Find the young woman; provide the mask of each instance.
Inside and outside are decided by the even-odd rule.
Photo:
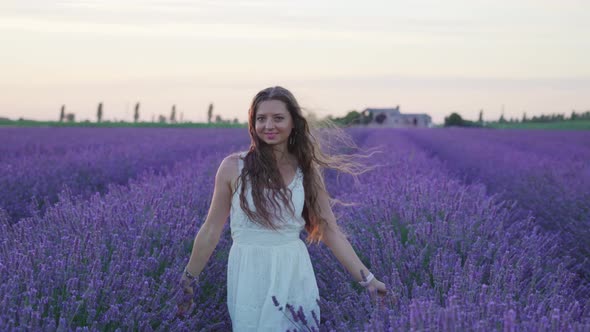
[[[233,242],[229,253],[227,276],[227,304],[234,331],[280,331],[300,327],[285,307],[286,303],[304,314],[309,325],[318,327],[320,318],[318,287],[306,245],[300,239],[300,233],[305,227],[308,244],[321,241],[327,245],[353,278],[374,294],[387,294],[386,286],[374,277],[358,257],[336,222],[321,171],[330,168],[354,175],[360,174],[359,165],[343,155],[328,155],[320,150],[319,143],[311,131],[294,96],[287,89],[277,86],[262,90],[254,98],[249,110],[249,130],[251,145],[247,152],[228,156],[221,162],[215,178],[215,186],[208,216],[196,236],[191,256],[181,278],[185,293],[189,298],[193,293],[192,286],[216,247],[228,216]],[[178,305],[181,314],[190,308],[190,301]]]

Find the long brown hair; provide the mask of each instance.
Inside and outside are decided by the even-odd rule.
[[[251,142],[248,152],[244,159],[244,166],[238,179],[243,184],[249,180],[255,211],[250,208],[246,198],[246,186],[242,184],[240,194],[240,205],[250,219],[254,222],[268,228],[277,229],[279,225],[272,220],[279,218],[281,214],[275,215],[269,211],[280,211],[279,199],[293,214],[293,208],[290,200],[291,192],[283,183],[271,146],[258,138],[255,127],[256,114],[261,101],[275,100],[282,101],[285,105],[293,120],[294,127],[289,137],[288,152],[295,156],[303,175],[303,182],[305,197],[302,215],[305,221],[305,228],[308,234],[307,243],[319,242],[327,225],[327,221],[321,217],[321,210],[317,201],[318,189],[326,190],[323,173],[324,169],[332,169],[352,175],[356,181],[356,176],[373,168],[356,161],[357,157],[369,157],[370,155],[330,154],[322,149],[322,145],[330,143],[320,139],[321,133],[313,134],[310,125],[302,113],[302,109],[291,92],[280,86],[267,88],[257,93],[253,99],[249,109],[248,125]],[[347,147],[349,151],[358,149],[353,141],[341,129],[329,122],[323,122],[324,126],[329,125],[328,133],[330,139],[334,139]],[[341,202],[330,198],[331,205],[335,202]],[[271,195],[266,195],[269,190]]]

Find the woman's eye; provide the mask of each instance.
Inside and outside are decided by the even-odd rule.
[[[258,117],[257,119],[258,121],[262,121],[264,119],[262,117]]]
[[[283,120],[285,118],[281,117],[276,117],[275,119],[279,120]]]

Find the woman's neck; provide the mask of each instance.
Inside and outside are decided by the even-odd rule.
[[[292,163],[292,159],[286,148],[278,147],[273,147],[273,154],[277,165],[291,164]]]

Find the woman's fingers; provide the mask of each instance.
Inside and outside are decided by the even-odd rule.
[[[177,311],[176,315],[181,318],[184,317],[185,313],[189,310],[191,303],[180,303],[177,307]]]
[[[387,294],[388,292],[386,285],[382,282],[378,281],[375,286],[376,292],[377,290],[378,295],[383,296]]]
[[[177,308],[176,317],[183,318],[186,312],[188,312],[193,302],[193,297],[194,291],[192,286],[189,280],[183,276],[180,281],[180,285],[182,289],[182,294],[178,304]]]
[[[370,297],[373,303],[378,306],[382,308],[386,306],[390,307],[394,307],[398,303],[397,294],[392,290],[387,288],[385,284],[381,282],[377,282],[373,285],[371,285],[366,289],[369,291]]]
[[[371,286],[369,286],[368,289],[371,300],[374,301],[376,298],[376,294],[377,292],[375,288]]]
[[[369,290],[371,300],[376,306],[380,308],[384,308],[385,304],[386,294],[388,293],[384,293],[379,289],[374,287],[370,287]]]
[[[177,305],[177,316],[183,317],[186,312],[188,312],[193,303],[192,295],[192,291],[188,292],[185,290],[182,295],[181,299]]]

